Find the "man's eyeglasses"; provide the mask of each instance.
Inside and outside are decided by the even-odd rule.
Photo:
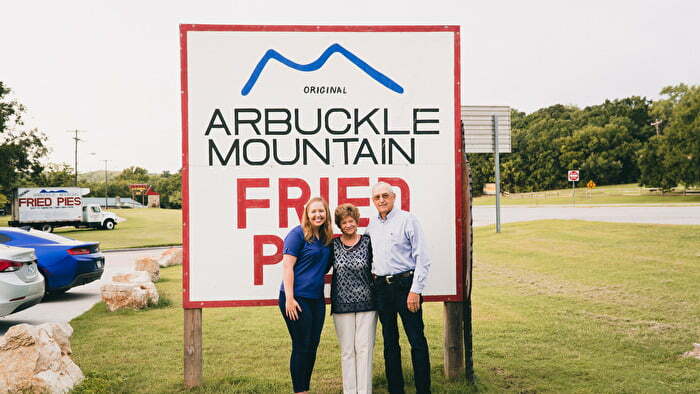
[[[386,192],[381,194],[376,194],[372,196],[372,199],[376,201],[382,199],[386,200],[394,196],[390,193]]]

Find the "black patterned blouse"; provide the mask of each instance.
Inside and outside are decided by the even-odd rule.
[[[331,313],[345,313],[370,311],[376,309],[371,271],[372,256],[370,238],[366,235],[362,235],[359,241],[351,247],[345,246],[339,237],[333,240],[333,273],[331,287]]]

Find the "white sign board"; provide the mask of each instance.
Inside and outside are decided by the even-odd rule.
[[[569,170],[568,173],[568,181],[572,182],[576,182],[579,181],[579,170]]]
[[[22,223],[62,221],[80,221],[82,217],[82,188],[73,187],[71,188],[18,188],[15,203],[18,214],[16,217],[18,221]]]
[[[414,213],[423,225],[432,254],[432,266],[425,294],[427,300],[461,300],[461,228],[456,218],[461,218],[461,145],[459,103],[459,27],[451,26],[237,26],[181,25],[181,56],[183,147],[183,186],[184,308],[224,306],[276,305],[282,278],[281,262],[284,236],[299,223],[304,204],[311,196],[323,196],[332,208],[349,201],[360,208],[362,228],[376,212],[370,203],[371,185],[382,180],[394,185],[398,193],[397,206]]]

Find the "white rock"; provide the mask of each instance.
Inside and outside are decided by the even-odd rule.
[[[182,248],[170,248],[162,253],[158,260],[160,267],[166,267],[174,265],[181,265],[183,259]]]
[[[66,323],[46,323],[38,326],[23,324],[12,326],[0,340],[0,393],[37,392],[60,393],[66,393],[83,380],[84,376],[81,370],[70,358],[71,351],[69,339],[73,331],[71,326]]]
[[[111,282],[101,286],[101,297],[110,312],[125,308],[138,309],[142,309],[157,303],[159,299],[159,295],[156,286],[150,281],[151,275],[145,271],[136,271],[134,272],[114,275]]]
[[[141,258],[136,260],[134,264],[134,271],[144,271],[150,273],[150,280],[153,282],[157,282],[159,279],[160,266],[158,261],[155,259],[147,257]]]
[[[113,282],[128,283],[132,283],[151,282],[151,277],[149,273],[144,271],[133,271],[135,272],[123,273],[117,273],[111,277]]]
[[[700,359],[700,343],[694,343],[693,346],[694,346],[693,350],[686,352],[683,355],[683,357],[690,357],[698,359]]]

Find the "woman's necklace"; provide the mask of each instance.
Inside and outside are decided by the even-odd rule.
[[[359,234],[355,233],[353,238],[349,240],[345,240],[341,235],[341,244],[347,249],[349,249],[355,246],[358,242],[360,237],[359,238]],[[351,244],[347,244],[346,242],[351,242]]]

